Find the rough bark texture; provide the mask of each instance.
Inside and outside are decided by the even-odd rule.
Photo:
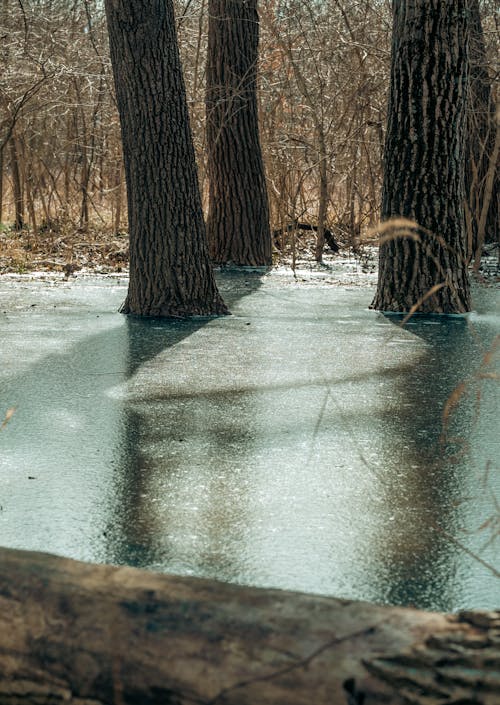
[[[419,312],[460,313],[470,310],[470,295],[466,262],[463,176],[467,80],[468,0],[443,1],[439,0],[394,0],[391,83],[389,100],[382,200],[382,221],[401,216],[412,220],[420,226],[413,234],[417,239],[399,236],[397,229],[380,248],[378,287],[373,307],[381,310],[401,312],[410,311],[420,300]]]
[[[315,705],[394,705],[497,704],[500,690],[500,612],[480,612],[449,616],[273,590],[246,588],[204,580],[158,575],[129,568],[94,566],[52,556],[0,549],[0,705],[72,703],[76,705]]]
[[[209,15],[206,106],[207,165],[209,180],[209,211],[207,228],[211,260],[222,264],[231,262],[239,265],[262,266],[272,264],[272,252],[267,191],[259,135],[256,89],[256,68],[258,51],[259,23],[256,0],[209,0]]]
[[[496,132],[500,127],[497,123],[496,108],[491,86],[491,78],[488,71],[486,50],[478,0],[471,0],[470,5],[471,16],[470,41],[469,99],[467,114],[467,153],[465,174],[466,180],[466,195],[469,212],[469,240],[468,247],[469,255],[475,255],[479,262],[483,242],[491,243],[500,241],[500,220],[499,216],[500,194],[498,158],[498,150],[495,154],[495,140]],[[489,186],[488,173],[491,168],[494,176]],[[484,207],[484,223],[480,223]]]
[[[226,309],[218,293],[209,259],[183,79],[177,43],[172,0],[106,0],[110,46],[121,125],[128,198],[130,245],[130,285],[123,312],[149,316],[181,317],[225,313]]]

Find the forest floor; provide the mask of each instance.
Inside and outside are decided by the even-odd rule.
[[[0,274],[52,276],[59,278],[89,274],[128,274],[128,233],[111,233],[105,230],[92,229],[85,233],[73,227],[62,226],[41,231],[34,235],[27,230],[16,232],[10,229],[0,230]],[[326,246],[322,263],[317,263],[314,257],[315,237],[313,233],[301,233],[290,239],[282,251],[274,248],[272,272],[279,275],[278,279],[312,284],[353,285],[375,285],[377,276],[377,248],[371,243],[362,243],[355,249],[340,242],[340,252],[335,254]],[[500,284],[500,258],[497,245],[488,245],[477,276],[481,282]]]
[[[17,232],[10,229],[0,230],[0,274],[10,273],[21,274],[32,272],[58,272],[65,276],[69,276],[79,271],[105,274],[125,271],[128,266],[128,233],[111,234],[104,230],[92,229],[86,232],[67,226],[54,228],[42,230],[35,235],[27,230]]]
[[[34,235],[25,230],[18,232],[6,229],[0,232],[0,274],[21,275],[29,274],[48,275],[63,278],[77,275],[128,274],[128,237],[126,233],[111,234],[105,231],[94,230],[84,233],[73,228],[62,228],[57,230],[46,230]],[[294,280],[343,284],[376,284],[376,248],[364,246],[354,251],[349,246],[341,247],[340,254],[335,254],[326,246],[322,264],[316,263],[314,257],[315,236],[311,232],[290,238],[283,251],[275,249],[273,257],[274,266],[272,270],[281,275],[290,275]]]

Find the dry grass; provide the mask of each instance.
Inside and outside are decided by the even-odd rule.
[[[4,429],[7,425],[11,419],[15,412],[15,408],[11,406],[6,412],[3,420],[0,425],[0,431]]]
[[[0,274],[9,273],[22,273],[34,271],[63,272],[68,276],[81,270],[102,273],[120,272],[128,267],[129,246],[127,233],[113,233],[101,223],[91,226],[85,233],[70,223],[55,223],[49,228],[42,228],[35,234],[27,229],[17,232],[5,227],[0,232]],[[274,264],[290,265],[294,260],[314,261],[316,242],[316,234],[311,232],[297,233],[285,233],[280,241],[281,249],[274,247]],[[327,246],[324,253],[328,254],[330,250]]]
[[[87,232],[83,232],[70,224],[58,222],[41,229],[35,234],[26,229],[19,232],[4,228],[0,233],[0,273],[22,273],[32,271],[48,271],[63,272],[68,275],[81,270],[94,270],[104,273],[121,271],[128,266],[128,235],[124,233],[114,234],[97,227],[90,227]]]

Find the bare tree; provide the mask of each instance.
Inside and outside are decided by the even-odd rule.
[[[211,257],[214,262],[256,266],[271,264],[271,241],[267,190],[259,136],[256,85],[259,27],[257,0],[209,0],[209,20],[206,98],[207,162],[209,181],[209,205],[207,229]]]
[[[172,0],[106,0],[111,53],[121,125],[128,196],[130,251],[130,276],[128,296],[122,308],[122,312],[148,316],[179,317],[227,313],[226,308],[217,290],[209,259],[183,80],[175,30]]]
[[[262,135],[270,187],[272,222],[281,227],[298,219],[315,224],[318,236],[313,250],[315,258],[321,260],[324,242],[320,232],[324,228],[332,229],[339,240],[357,247],[361,228],[373,224],[379,211],[381,178],[381,144],[386,105],[390,30],[385,4],[370,2],[348,3],[336,0],[299,2],[267,0],[263,14],[263,68]]]
[[[378,289],[372,307],[386,311],[409,312],[461,313],[470,310],[470,300],[465,243],[463,168],[465,147],[468,36],[468,0],[458,0],[453,3],[430,3],[426,0],[401,0],[393,4],[394,12],[391,85],[386,145],[382,211],[382,220],[404,217],[416,224],[405,231],[388,232],[380,245]]]
[[[62,228],[63,221],[71,221],[85,230],[94,215],[105,228],[111,206],[107,205],[115,193],[117,166],[121,161],[118,121],[111,86],[110,66],[106,38],[105,18],[101,6],[93,3],[90,17],[90,2],[67,3],[63,0],[40,0],[33,2],[27,0],[21,3],[3,3],[0,12],[0,29],[3,39],[0,61],[3,79],[0,85],[0,180],[4,187],[2,197],[3,213],[19,224],[22,204],[23,224],[36,234],[39,227],[45,230]]]

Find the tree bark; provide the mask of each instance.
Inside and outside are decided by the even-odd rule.
[[[403,217],[415,222],[411,237],[404,237],[397,227],[384,238],[380,247],[378,289],[372,306],[377,309],[398,312],[418,311],[424,313],[462,313],[470,310],[470,295],[466,260],[463,175],[466,107],[468,50],[468,0],[457,0],[453,3],[424,0],[399,0],[394,2],[391,81],[384,163],[384,177],[382,199],[382,221]]]
[[[450,616],[281,591],[239,587],[207,580],[159,575],[130,568],[92,565],[47,555],[0,549],[0,701],[1,705],[72,703],[76,705],[346,705],[394,705],[463,702],[487,705],[498,703],[500,650],[500,612],[479,612]]]
[[[267,190],[259,136],[256,83],[259,31],[257,0],[209,0],[209,13],[206,106],[207,169],[209,181],[209,211],[207,225],[211,261],[222,264],[231,262],[239,265],[264,266],[272,264],[272,253]]]
[[[122,312],[148,316],[180,317],[228,313],[217,290],[209,258],[183,79],[177,42],[172,0],[106,0],[106,7],[111,56],[122,131],[123,150],[128,197],[130,248],[130,278],[128,296],[122,308]]]

